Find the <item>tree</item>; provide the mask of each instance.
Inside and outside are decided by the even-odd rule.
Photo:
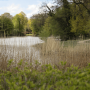
[[[4,37],[6,37],[6,35],[10,35],[12,33],[13,29],[13,25],[12,20],[2,15],[1,17],[0,15],[0,31],[3,31],[4,33]]]
[[[24,12],[20,12],[19,14],[20,18],[21,21],[20,21],[23,26],[24,32],[25,32],[27,26],[28,18],[27,18],[25,13]]]
[[[30,28],[31,28],[33,34],[35,35],[39,35],[39,34],[42,30],[42,28],[44,24],[45,20],[47,17],[47,15],[42,13],[43,14],[38,14],[34,15],[30,18],[31,24]]]
[[[66,40],[72,38],[73,34],[71,31],[71,25],[69,21],[70,21],[70,18],[72,14],[71,13],[70,9],[70,5],[68,1],[66,0],[56,0],[57,5],[53,7],[55,8],[54,9],[50,8],[47,4],[45,5],[44,3],[44,7],[47,7],[48,11],[49,9],[48,15],[52,17],[54,21],[55,20],[58,24],[59,26],[59,30],[57,27],[56,32],[58,31],[61,39],[64,40]],[[56,27],[55,24],[54,26]]]
[[[90,0],[72,0],[73,2],[74,3],[79,6],[81,5],[86,9],[90,16]]]
[[[56,8],[55,18],[54,16],[55,20],[56,19],[60,26],[60,30],[59,28],[60,32],[60,37],[63,41],[64,40],[72,39],[74,35],[75,34],[71,32],[71,28],[70,19],[72,17],[70,5],[68,1],[66,0],[56,0],[58,6],[59,6],[61,7]],[[62,6],[60,6],[60,5],[61,5]]]
[[[11,13],[5,13],[0,16],[2,16],[6,17],[12,20],[13,16],[11,15],[9,14]]]
[[[28,20],[27,24],[27,28],[30,29],[31,29],[31,20]]]
[[[89,37],[90,39],[90,18],[89,18],[84,26],[85,32],[85,34],[86,32],[85,37]]]
[[[53,17],[49,16],[46,20],[44,26],[43,25],[43,30],[41,32],[39,36],[44,37],[48,37],[52,35],[55,36],[60,35],[60,29],[59,24]]]
[[[47,12],[47,15],[52,16],[56,15],[54,13],[54,12],[56,8],[57,7],[53,6],[50,7],[46,4],[48,3],[43,3],[40,9],[44,11],[43,12],[46,14]]]
[[[73,3],[71,6],[71,8],[72,16],[70,20],[71,26],[71,32],[75,33],[75,36],[78,38],[81,34],[82,38],[84,36],[85,37],[87,33],[85,26],[86,26],[88,19],[89,15],[86,9],[81,5],[78,6],[77,4]]]
[[[26,27],[28,20],[25,14],[26,13],[20,12],[22,13],[17,14],[14,16],[12,22],[13,20],[14,28],[14,32],[17,32],[18,35],[21,36],[23,32],[24,33],[26,29]]]

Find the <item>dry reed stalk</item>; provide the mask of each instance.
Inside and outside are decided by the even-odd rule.
[[[10,68],[7,68],[8,63],[8,59],[9,60],[13,59],[14,64],[11,66],[16,67],[18,62],[22,59],[23,59],[23,63],[22,63],[21,67],[23,70],[23,68],[25,64],[26,61],[30,66],[29,62],[30,63],[34,63],[33,59],[34,55],[34,53],[35,53],[33,49],[32,48],[30,53],[29,50],[29,46],[28,48],[21,46],[22,47],[11,46],[5,45],[1,45],[0,48],[0,69],[2,70],[6,70],[4,69],[10,70]],[[34,57],[34,59],[35,59],[35,58]]]
[[[66,67],[69,66],[71,66],[73,64],[75,66],[84,67],[88,65],[89,62],[90,64],[90,44],[84,44],[86,43],[82,44],[78,44],[74,47],[75,46],[70,47],[72,46],[64,47],[63,43],[60,47],[60,41],[55,41],[54,37],[50,38],[48,38],[46,42],[46,43],[41,44],[39,48],[39,45],[36,45],[36,49],[37,47],[39,51],[40,49],[41,59],[43,61],[40,61],[44,64],[49,64],[49,63],[53,65],[53,64],[59,67],[60,68],[61,68],[60,63],[60,61],[65,61],[67,62]],[[72,44],[73,46],[73,43]]]
[[[17,46],[10,47],[6,45],[4,45],[0,46],[0,69],[4,70],[7,69],[7,60],[14,59],[15,65],[13,66],[17,66],[17,63],[22,59],[23,59],[23,63],[21,67],[23,70],[24,64],[25,66],[25,62],[27,62],[29,66],[32,62],[33,65],[35,65],[35,60],[39,60],[38,56],[35,54],[39,53],[40,51],[40,59],[39,63],[40,62],[43,64],[48,64],[55,65],[59,68],[63,68],[62,67],[60,64],[61,61],[66,61],[67,63],[65,67],[68,67],[72,65],[73,64],[75,66],[83,67],[87,66],[88,63],[90,63],[90,46],[89,42],[88,44],[83,43],[85,44],[81,43],[80,45],[80,43],[78,44],[74,47],[72,42],[72,48],[71,46],[65,47],[64,46],[64,41],[61,46],[61,42],[59,41],[57,41],[53,38],[55,37],[50,37],[52,38],[48,38],[46,42],[41,44],[38,44],[31,48],[30,46],[30,49],[27,45],[27,48],[22,46],[20,47],[15,47]],[[12,53],[12,55],[10,54],[7,53]],[[9,47],[9,51],[7,51],[8,49]],[[17,49],[18,51],[16,54]],[[2,42],[3,44],[3,41]],[[37,51],[38,49],[38,52]]]

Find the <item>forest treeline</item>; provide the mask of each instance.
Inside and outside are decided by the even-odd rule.
[[[20,36],[25,35],[26,29],[28,27],[26,27],[28,20],[28,19],[25,14],[24,12],[20,12],[20,13],[15,15],[14,18],[11,14],[10,16],[10,13],[5,13],[0,16],[0,34],[1,38],[3,35],[4,37],[9,36]]]
[[[34,15],[28,19],[26,16],[27,15],[23,12],[19,12],[21,13],[15,15],[15,16],[10,15],[10,13],[5,13],[0,16],[0,36],[21,36],[26,34],[27,33],[31,33],[36,36],[44,37],[48,37],[52,35],[55,36],[60,36],[61,40],[63,40],[76,39],[80,37],[85,38],[89,38],[90,36],[90,0],[54,0],[55,5],[51,7],[49,7],[47,3],[43,3],[41,6],[42,12]]]

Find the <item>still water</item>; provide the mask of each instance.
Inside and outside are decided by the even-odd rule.
[[[38,37],[26,36],[24,37],[18,37],[4,38],[0,38],[0,59],[2,59],[2,58],[6,60],[14,59],[13,60],[28,59],[28,61],[31,57],[31,55],[33,59],[39,60],[40,59],[39,52],[40,51],[34,50],[36,49],[31,46],[39,43],[43,43],[45,41],[43,41]],[[33,54],[30,53],[33,52]]]

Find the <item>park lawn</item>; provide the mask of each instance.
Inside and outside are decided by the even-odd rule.
[[[33,34],[26,34],[26,36],[33,36]]]

